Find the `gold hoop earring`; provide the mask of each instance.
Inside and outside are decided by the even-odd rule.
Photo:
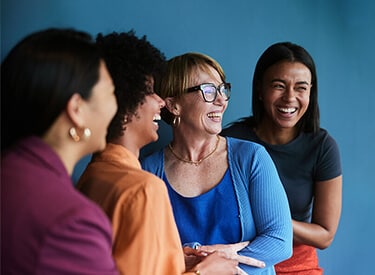
[[[178,115],[174,117],[172,121],[172,125],[175,129],[176,128],[179,126],[181,118],[180,120],[180,115],[179,117]]]

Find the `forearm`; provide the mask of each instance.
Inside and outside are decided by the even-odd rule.
[[[280,262],[289,258],[292,254],[292,244],[291,237],[279,236],[274,236],[259,236],[254,240],[246,247],[238,253],[241,255],[258,259],[265,262],[267,266],[274,265]]]
[[[309,223],[292,220],[293,228],[293,241],[296,243],[308,245],[321,249],[324,249],[330,246],[334,238],[334,234],[322,226],[313,223]]]
[[[293,229],[293,238],[294,242],[309,245],[321,249],[327,248],[333,241],[338,226],[341,213],[342,189],[342,176],[340,176],[330,180],[318,182],[315,183],[315,192],[314,205],[312,213],[311,223],[303,222],[294,220],[292,221]]]

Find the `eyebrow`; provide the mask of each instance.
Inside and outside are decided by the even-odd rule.
[[[306,85],[310,85],[310,83],[306,81],[299,81],[295,83],[298,85],[304,84]],[[271,83],[276,82],[280,82],[284,83],[287,81],[280,79],[275,79],[271,80]]]

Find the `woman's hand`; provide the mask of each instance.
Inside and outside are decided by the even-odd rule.
[[[185,260],[185,266],[186,270],[191,270],[209,254],[210,253],[204,252],[206,251],[194,249],[188,246],[184,246],[183,248]]]
[[[231,275],[235,274],[244,275],[248,274],[238,267],[238,261],[232,259],[228,259],[223,252],[216,251],[209,254],[203,258],[201,262],[194,266],[191,270],[195,272],[199,270],[199,273],[203,275],[213,274],[218,275]]]
[[[232,244],[228,244],[206,245],[198,247],[197,251],[200,252],[210,253],[214,251],[219,251],[223,253],[227,258],[238,261],[240,263],[252,266],[261,268],[265,267],[265,263],[264,262],[250,257],[239,255],[238,252],[244,248],[249,244],[248,240],[247,242],[243,242]]]

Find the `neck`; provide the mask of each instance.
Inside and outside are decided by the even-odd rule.
[[[286,144],[292,141],[298,134],[297,128],[296,127],[290,128],[279,128],[273,127],[265,123],[260,123],[259,126],[254,129],[255,132],[259,139],[269,144],[276,145],[281,145]]]
[[[112,140],[111,139],[111,143],[123,146],[124,147],[131,152],[138,158],[139,158],[140,151],[141,147],[136,144],[138,143],[134,142],[131,138],[125,138],[126,134],[124,133],[125,134],[121,136]]]
[[[206,147],[204,148],[208,148],[209,152],[205,152],[208,150],[203,149],[191,150],[187,153],[188,157],[184,157],[184,154],[180,153],[184,150],[176,150],[176,144],[174,141],[174,146],[171,144],[168,145],[168,147],[176,159],[185,163],[192,164],[196,165],[197,166],[207,159],[215,153],[218,147],[220,140],[219,136],[217,134],[215,145],[212,145],[212,142],[208,142]],[[198,152],[195,154],[194,151]],[[194,158],[195,155],[198,157]]]

